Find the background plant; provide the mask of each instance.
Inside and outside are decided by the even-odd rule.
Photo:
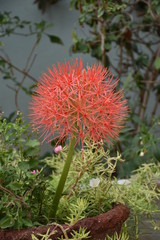
[[[80,12],[78,27],[74,29],[72,34],[73,40],[71,51],[75,53],[81,52],[89,54],[102,62],[106,66],[110,68],[120,80],[120,88],[124,88],[130,109],[130,115],[128,121],[128,129],[121,134],[120,142],[113,148],[113,155],[118,149],[122,154],[126,161],[118,167],[117,174],[122,177],[130,175],[131,171],[137,168],[146,161],[159,161],[159,155],[158,122],[159,117],[158,113],[159,105],[159,71],[160,67],[159,42],[159,31],[160,21],[158,0],[148,1],[129,1],[125,0],[121,1],[100,1],[91,0],[87,1],[77,0],[70,1],[71,8],[74,8]],[[0,21],[1,23],[1,33],[2,37],[9,36],[15,34],[23,39],[23,37],[35,36],[35,42],[30,52],[26,58],[26,64],[22,70],[12,62],[6,53],[2,41],[1,43],[0,70],[5,80],[12,80],[15,84],[8,84],[11,89],[15,92],[15,100],[16,108],[19,109],[18,96],[21,90],[29,94],[33,92],[37,79],[30,75],[30,71],[36,59],[35,50],[43,37],[47,36],[54,43],[62,44],[62,40],[58,37],[54,35],[47,34],[47,29],[51,25],[43,21],[37,23],[21,20],[18,16],[14,16],[10,13],[1,13]],[[148,136],[147,130],[151,133],[147,144],[152,146],[154,137],[154,145],[149,155],[149,150],[144,157],[139,156],[141,149],[141,141],[142,135],[146,134],[146,139]],[[46,6],[56,1],[43,1],[43,6],[41,1],[35,1],[41,9],[47,10]],[[15,78],[15,71],[21,72],[22,76],[21,80]],[[29,78],[33,83],[29,87],[25,85],[24,81]],[[82,31],[79,36],[79,26],[81,27]],[[128,153],[132,150],[132,154]]]
[[[70,51],[77,53],[79,52],[89,54],[102,62],[106,66],[110,68],[120,80],[120,87],[124,88],[130,109],[130,115],[128,121],[128,129],[121,134],[120,142],[114,147],[113,155],[117,150],[121,152],[126,160],[124,164],[118,167],[117,174],[121,177],[125,177],[129,176],[132,170],[137,169],[140,165],[146,161],[159,161],[159,150],[158,127],[153,129],[152,125],[155,125],[157,116],[157,127],[159,117],[158,113],[159,107],[159,71],[160,67],[159,46],[159,29],[160,21],[158,0],[148,1],[131,1],[127,0],[119,1],[94,1],[96,0],[82,1],[72,0],[70,3],[71,7],[79,11],[79,25],[72,31],[73,43]],[[8,86],[15,92],[15,100],[16,108],[19,109],[18,98],[20,90],[24,91],[28,94],[32,93],[37,80],[29,73],[36,58],[35,50],[42,38],[46,36],[54,43],[62,44],[62,40],[57,36],[47,34],[47,29],[51,25],[43,21],[36,23],[22,20],[17,16],[13,16],[9,13],[2,13],[0,17],[2,37],[9,36],[15,34],[22,38],[28,36],[35,36],[35,43],[30,52],[26,58],[26,63],[23,69],[21,69],[13,63],[8,55],[6,55],[4,45],[2,49],[0,65],[1,65],[0,71],[2,72],[5,79],[11,80],[15,83]],[[145,157],[139,156],[141,148],[141,139],[145,132],[148,138],[147,130],[152,135],[147,144],[152,148],[153,142],[151,138],[155,137],[154,148],[150,154],[145,154]],[[26,86],[23,82],[29,77],[33,83],[30,87]],[[21,80],[15,78],[15,71],[21,72],[23,76]],[[36,1],[42,10],[48,9],[41,5],[42,1]],[[46,0],[43,4],[51,4],[55,2]],[[83,30],[79,36],[79,26]],[[128,146],[132,146],[132,154],[129,154],[131,148]],[[19,31],[24,29],[24,33]]]
[[[103,9],[94,5],[97,1],[72,1],[71,4],[80,10],[80,25],[85,31],[85,25],[90,31],[86,38],[80,37],[74,29],[72,51],[87,53],[91,54],[111,68],[121,80],[120,84],[125,90],[130,106],[130,117],[129,128],[123,131],[118,148],[125,160],[125,164],[120,163],[118,171],[119,176],[129,176],[132,170],[138,167],[145,162],[155,162],[158,164],[144,165],[138,172],[138,178],[134,181],[133,188],[129,186],[118,186],[116,182],[113,189],[116,190],[113,195],[111,194],[108,200],[118,201],[129,204],[132,213],[131,218],[127,223],[128,228],[133,232],[132,239],[138,238],[139,234],[138,226],[143,216],[143,208],[146,217],[157,210],[155,206],[157,195],[157,191],[151,183],[156,184],[159,178],[159,139],[157,136],[159,129],[159,117],[158,113],[159,99],[159,37],[159,5],[158,0],[151,1],[113,1],[104,1],[109,7]],[[0,147],[1,156],[0,175],[1,188],[0,191],[1,202],[0,206],[1,228],[29,226],[43,224],[48,222],[48,204],[46,209],[43,204],[50,194],[54,192],[48,184],[49,180],[47,179],[45,174],[52,171],[59,172],[54,166],[45,168],[43,174],[33,176],[29,173],[36,168],[40,170],[44,165],[38,166],[34,159],[38,160],[39,142],[37,139],[26,146],[26,138],[21,137],[17,137],[17,128],[19,128],[19,135],[27,127],[17,127],[14,121],[9,123],[7,118],[1,121],[1,142],[3,146]],[[1,41],[3,51],[1,54],[1,72],[6,79],[14,79],[13,71],[18,71],[22,73],[22,77],[30,76],[29,72],[25,71],[17,66],[10,62],[10,57],[5,55],[5,49]],[[22,20],[7,13],[2,13],[1,20],[1,31],[6,28],[10,30],[4,31],[4,36],[13,34],[18,34],[13,32],[22,28],[18,25]],[[65,206],[64,208],[68,215],[68,221],[73,221],[84,216],[86,209],[77,219],[73,208],[68,212],[66,200],[63,197],[61,204]],[[40,210],[41,223],[37,222],[37,215],[33,214],[35,218],[33,223],[31,219],[27,214],[28,210],[25,204],[30,207]],[[14,91],[18,89],[29,93],[30,94],[34,88],[36,79],[31,77],[33,84],[32,89],[25,88],[16,78],[14,86]],[[70,201],[76,209],[80,209],[79,203],[75,201],[73,191],[66,191],[65,194],[71,194]],[[26,69],[30,70],[35,58],[34,52]],[[32,185],[35,190],[35,193],[31,204],[29,195],[32,193]],[[93,204],[95,189],[92,189],[90,199]],[[111,52],[116,48],[115,56],[116,62],[111,57]],[[17,23],[17,28],[10,29],[13,20]],[[45,190],[42,195],[39,188],[39,184],[43,185]],[[66,219],[60,211],[59,213],[59,219]],[[25,30],[31,23],[23,23]],[[32,144],[35,143],[37,151],[35,154]],[[78,187],[84,186],[76,183],[75,192]],[[52,157],[46,159],[44,162],[52,161]],[[150,105],[150,98],[156,101]],[[3,213],[8,209],[6,219]],[[38,33],[34,32],[36,42]],[[4,145],[4,137],[6,133],[6,140]],[[52,187],[57,183],[52,181]],[[2,182],[2,175],[6,181]],[[82,181],[78,175],[76,179]],[[154,226],[156,229],[158,225],[156,222]],[[84,191],[81,196],[86,196]],[[57,41],[55,37],[50,39]],[[96,175],[90,175],[90,177],[96,177]],[[105,205],[102,209],[109,207]],[[71,188],[74,190],[74,183]],[[41,27],[40,33],[43,27],[43,23]],[[20,182],[25,179],[25,183]],[[37,161],[41,164],[43,161]],[[59,159],[60,155],[55,159]],[[35,181],[33,185],[33,177]],[[129,226],[133,226],[132,230]],[[41,37],[44,36],[42,32]]]
[[[28,124],[24,124],[23,119],[20,113],[18,113],[18,116],[15,122],[7,122],[7,120],[1,116],[0,125],[0,196],[1,200],[0,209],[0,228],[14,227],[19,228],[32,226],[34,221],[34,214],[38,214],[38,201],[42,202],[43,194],[43,190],[44,184],[43,179],[39,178],[40,173],[37,173],[34,175],[31,173],[32,169],[37,168],[38,163],[37,159],[39,154],[39,148],[40,144],[39,140],[31,138],[31,135],[28,126]],[[36,200],[37,204],[33,205]],[[39,187],[41,184],[41,190]],[[35,211],[37,208],[37,212]]]
[[[7,81],[7,85],[15,94],[15,105],[17,110],[20,110],[19,102],[18,98],[20,90],[26,94],[31,95],[37,82],[37,80],[30,72],[36,60],[37,55],[36,50],[41,41],[43,37],[48,37],[51,43],[61,44],[62,46],[63,42],[58,36],[49,34],[48,35],[47,30],[53,26],[51,23],[48,23],[43,20],[39,22],[34,23],[28,20],[21,20],[18,16],[14,16],[9,12],[0,12],[0,30],[1,34],[0,49],[0,71],[2,75],[4,80]],[[30,50],[27,56],[26,55],[26,59],[23,69],[15,65],[14,61],[12,61],[6,51],[5,47],[3,43],[3,38],[6,37],[14,36],[14,35],[22,39],[32,37],[34,37],[34,41],[33,46],[31,46]],[[16,77],[16,72],[21,73],[21,79]],[[26,80],[30,82],[30,84],[25,84]]]
[[[160,165],[155,163],[143,165],[136,173],[135,177],[131,179],[131,185],[119,185],[116,179],[112,177],[118,162],[123,161],[118,153],[116,157],[110,157],[108,149],[107,152],[102,144],[97,148],[94,143],[91,145],[86,142],[83,150],[77,149],[71,166],[71,170],[68,177],[57,214],[57,223],[67,223],[72,225],[82,218],[96,215],[106,211],[112,208],[112,204],[119,202],[129,206],[131,213],[129,220],[126,223],[126,227],[131,234],[130,239],[138,239],[139,233],[138,227],[140,222],[144,217],[149,218],[154,228],[158,228],[158,223],[152,221],[153,214],[158,212],[157,201],[159,198],[159,189],[156,188],[160,175]],[[36,136],[30,135],[29,125],[24,122],[22,115],[19,112],[15,122],[8,122],[5,118],[1,117],[0,126],[0,196],[1,200],[0,209],[0,226],[2,229],[11,228],[20,228],[24,227],[37,226],[51,222],[49,215],[52,201],[65,160],[68,150],[67,146],[59,153],[41,159],[39,155],[40,144]],[[91,187],[90,182],[91,178],[100,179],[99,185],[95,188]],[[81,236],[88,234],[81,231]],[[127,233],[125,227],[124,232],[125,237]],[[35,169],[39,171],[32,174]]]
[[[90,54],[112,70],[121,81],[120,82],[121,87],[124,88],[130,109],[130,117],[129,117],[127,133],[122,134],[118,146],[118,150],[126,156],[125,152],[131,150],[127,147],[132,145],[132,151],[139,148],[140,144],[140,139],[137,139],[143,135],[144,137],[144,128],[148,129],[151,133],[152,125],[156,116],[160,117],[158,111],[159,107],[160,95],[159,91],[160,87],[159,71],[160,67],[160,47],[159,43],[160,23],[160,16],[159,1],[155,0],[151,1],[129,1],[125,0],[119,1],[99,1],[91,0],[87,1],[81,0],[71,0],[71,7],[76,9],[80,12],[79,20],[79,24],[84,31],[89,30],[86,34],[79,35],[75,29],[72,34],[73,39],[72,52],[81,52]],[[125,176],[130,174],[131,170],[136,169],[144,161],[138,157],[138,153],[136,150],[136,154],[125,157],[126,161],[118,170],[119,176]],[[157,153],[159,152],[159,144],[155,144],[154,148]],[[153,156],[151,162],[154,158]]]

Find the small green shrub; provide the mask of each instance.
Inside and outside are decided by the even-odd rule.
[[[128,205],[130,209],[131,214],[123,229],[121,238],[114,237],[113,239],[127,239],[127,234],[132,232],[133,239],[138,239],[138,225],[140,220],[145,217],[149,219],[154,228],[158,228],[157,223],[152,220],[153,214],[159,212],[157,205],[160,196],[159,191],[156,187],[160,177],[160,163],[155,163],[145,164],[134,173],[133,177],[129,179],[130,185],[119,185],[117,178],[112,177],[118,162],[124,161],[118,153],[116,157],[110,157],[109,152],[104,149],[103,142],[98,147],[93,143],[89,144],[85,142],[85,147],[81,150],[77,147],[65,187],[56,216],[56,224],[67,223],[72,225],[82,218],[96,215],[107,211],[112,208],[112,204],[121,203]],[[54,222],[49,216],[51,205],[62,169],[65,161],[68,150],[67,144],[59,153],[41,159],[39,155],[40,145],[36,135],[30,134],[29,125],[24,122],[22,115],[19,112],[16,121],[12,123],[1,117],[0,124],[0,196],[1,200],[0,205],[0,229],[29,227]],[[73,239],[84,236],[89,236],[82,228],[79,233],[74,233]],[[93,178],[96,183],[92,184]],[[46,236],[50,236],[48,231]],[[43,235],[41,239],[46,239]],[[32,239],[36,239],[34,235]]]

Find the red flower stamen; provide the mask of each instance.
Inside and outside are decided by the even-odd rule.
[[[118,138],[119,132],[123,126],[125,117],[127,116],[127,111],[126,100],[123,99],[123,92],[121,91],[116,92],[115,90],[118,81],[113,81],[113,77],[109,70],[108,70],[100,64],[96,64],[83,70],[83,65],[82,61],[78,62],[76,59],[71,66],[71,63],[60,64],[59,62],[57,69],[54,65],[52,69],[48,69],[48,73],[44,73],[42,78],[38,85],[30,107],[32,122],[35,129],[42,131],[44,140],[48,139],[51,140],[57,138],[61,140],[74,133],[77,137],[77,141],[82,141],[87,137],[94,140],[96,143],[104,139],[109,142]]]

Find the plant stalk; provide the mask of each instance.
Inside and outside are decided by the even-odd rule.
[[[57,187],[55,195],[53,201],[50,216],[53,218],[55,218],[59,203],[65,184],[69,171],[71,163],[73,156],[75,144],[76,138],[75,140],[75,136],[74,135],[71,139],[68,152],[67,158],[65,162],[61,176]]]

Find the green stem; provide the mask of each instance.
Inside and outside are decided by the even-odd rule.
[[[52,205],[51,212],[50,216],[53,218],[55,218],[58,207],[59,202],[62,195],[62,194],[65,184],[68,174],[71,163],[73,156],[75,144],[75,137],[74,135],[70,142],[67,158],[64,166],[63,169],[56,191],[53,201]]]

